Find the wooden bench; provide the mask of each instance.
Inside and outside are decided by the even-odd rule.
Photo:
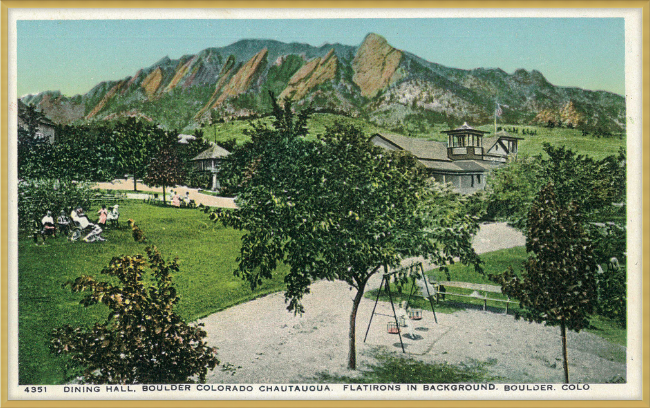
[[[113,194],[115,195],[107,194],[98,194],[93,196],[89,201],[93,203],[98,203],[96,202],[103,203],[108,202],[115,203],[122,202],[126,197],[126,195],[122,193],[118,193],[120,194]]]
[[[438,303],[440,296],[453,296],[470,298],[483,300],[483,310],[485,311],[487,307],[487,301],[504,302],[506,305],[506,314],[509,312],[509,303],[519,303],[518,301],[512,300],[508,297],[505,299],[488,296],[491,293],[502,293],[501,286],[486,284],[480,284],[464,282],[448,281],[438,281],[433,283],[436,303]],[[458,288],[472,290],[471,294],[452,292],[447,291],[447,288]],[[440,291],[441,285],[446,290]]]

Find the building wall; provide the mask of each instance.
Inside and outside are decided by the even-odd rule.
[[[464,174],[450,174],[432,173],[432,176],[435,181],[442,184],[447,183],[451,183],[454,189],[462,194],[469,194],[485,188],[488,174],[486,173]]]

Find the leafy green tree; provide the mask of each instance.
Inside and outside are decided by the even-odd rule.
[[[549,183],[542,189],[533,203],[529,216],[526,245],[526,249],[530,254],[524,265],[525,270],[520,278],[514,275],[512,268],[500,275],[490,275],[490,278],[501,284],[503,293],[520,301],[523,309],[522,316],[527,320],[554,326],[559,325],[561,330],[564,365],[565,383],[569,381],[566,329],[578,331],[589,326],[589,314],[594,312],[597,300],[596,281],[597,264],[593,251],[593,246],[584,229],[577,206],[573,203],[561,204],[556,196],[553,185]]]
[[[121,169],[125,171],[131,172],[134,180],[134,191],[137,191],[137,177],[145,172],[145,167],[158,152],[160,148],[165,147],[176,141],[176,135],[166,132],[159,126],[152,124],[147,124],[134,118],[130,117],[123,121],[117,123],[113,130],[113,140],[116,146],[116,159]]]
[[[216,350],[205,345],[206,332],[199,327],[188,325],[173,309],[180,299],[172,282],[172,273],[179,271],[177,261],[166,262],[155,246],[146,248],[147,260],[142,255],[114,257],[101,273],[114,278],[110,282],[97,280],[90,276],[84,275],[63,286],[70,286],[73,292],[90,291],[80,302],[85,308],[102,302],[109,309],[107,320],[87,328],[64,326],[53,331],[50,346],[51,351],[58,355],[67,355],[82,368],[83,381],[90,383],[122,384],[149,383],[184,383],[193,381],[198,375],[198,382],[205,382],[207,372],[219,363],[216,357]],[[148,268],[153,277],[144,276]]]
[[[146,175],[143,180],[148,186],[163,187],[163,202],[166,203],[166,186],[173,186],[182,183],[185,179],[185,172],[184,165],[176,153],[175,149],[169,148],[164,148],[155,156],[149,164],[146,171]]]
[[[493,219],[504,218],[508,220],[511,225],[520,230],[525,230],[530,205],[542,185],[542,179],[538,176],[541,172],[541,158],[534,157],[519,156],[506,165],[493,170],[487,180],[487,216]]]
[[[226,161],[222,172],[224,184],[238,193],[238,210],[212,213],[212,218],[244,231],[238,269],[234,272],[248,281],[253,289],[270,278],[280,262],[290,266],[290,273],[285,277],[287,309],[299,314],[304,311],[301,301],[313,282],[323,279],[344,281],[356,291],[350,315],[348,368],[356,369],[356,318],[358,308],[370,278],[387,267],[397,267],[404,258],[422,255],[441,266],[453,261],[454,256],[478,266],[479,261],[471,246],[471,238],[478,228],[476,219],[462,212],[463,197],[431,184],[412,156],[390,152],[373,145],[367,136],[355,127],[339,124],[327,129],[325,135],[314,141],[304,140],[306,115],[296,117],[286,106],[274,108],[274,128],[256,126],[251,134],[253,141],[235,149]]]
[[[46,210],[51,210],[55,218],[62,209],[69,215],[71,209],[80,206],[87,209],[93,194],[90,183],[80,182],[76,182],[64,179],[60,180],[52,179],[27,179],[18,181],[18,210],[19,228],[27,228],[34,219],[40,220],[45,214]]]
[[[588,223],[586,229],[594,248],[594,255],[603,272],[597,276],[598,286],[598,301],[596,309],[597,313],[616,321],[621,327],[625,328],[627,323],[627,282],[626,263],[627,259],[626,236],[626,226],[611,221],[610,223]]]
[[[624,206],[612,205],[625,202],[626,179],[625,168],[626,157],[624,151],[620,150],[618,154],[609,156],[601,160],[595,160],[587,156],[578,154],[563,146],[555,147],[545,142],[544,149],[547,157],[520,157],[504,166],[494,170],[488,179],[488,216],[495,218],[505,218],[515,227],[522,230],[526,229],[527,216],[534,198],[543,185],[549,182],[554,184],[560,204],[576,203],[583,213],[583,220],[600,222],[625,218]]]
[[[25,109],[21,109],[20,116],[23,122],[24,126],[18,126],[18,145],[28,145],[41,143],[36,137],[41,123],[45,118],[44,114],[40,111],[32,104],[23,105]]]

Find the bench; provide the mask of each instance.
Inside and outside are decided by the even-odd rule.
[[[440,296],[453,296],[470,298],[483,300],[483,310],[485,311],[487,307],[487,301],[504,302],[507,314],[509,310],[509,303],[519,303],[519,301],[511,300],[508,296],[507,299],[498,298],[489,296],[490,293],[502,293],[501,286],[486,284],[480,284],[464,282],[448,281],[438,281],[433,284],[436,303],[438,303]],[[472,290],[471,294],[452,292],[447,291],[446,288],[456,288]],[[440,287],[444,287],[444,291],[441,292]]]
[[[99,202],[100,203],[104,203],[108,202],[115,203],[122,202],[126,197],[126,195],[122,193],[118,194],[97,194],[92,197],[89,201],[95,203]]]

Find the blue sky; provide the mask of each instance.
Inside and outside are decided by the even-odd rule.
[[[392,46],[412,53],[429,61],[456,68],[500,68],[510,73],[519,68],[539,70],[553,85],[572,86],[594,90],[604,90],[625,95],[624,18],[428,18],[423,19],[376,19],[204,20],[34,20],[17,22],[17,58],[18,76],[17,91],[19,96],[49,90],[58,90],[69,96],[87,92],[100,81],[122,79],[166,56],[174,59],[186,54],[194,54],[206,48],[225,46],[244,38],[274,39],[285,42],[300,42],[318,46],[328,42],[358,46],[370,31],[384,36]]]

